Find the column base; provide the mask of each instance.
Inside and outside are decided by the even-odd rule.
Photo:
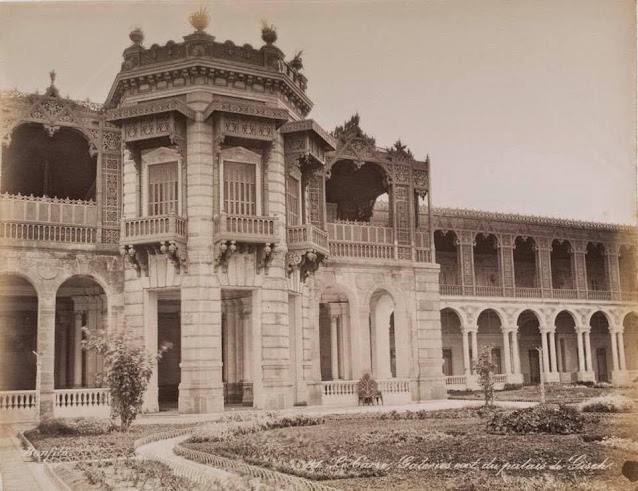
[[[625,370],[619,370],[617,371],[612,371],[612,384],[615,386],[628,384],[630,383],[630,379],[629,372]]]
[[[154,413],[159,412],[159,408],[158,395],[159,392],[157,387],[148,387],[146,392],[144,395],[144,400],[142,408],[142,413]]]
[[[416,385],[418,400],[447,399],[447,391],[444,377],[421,377],[416,380]],[[413,398],[414,400],[414,393]]]
[[[544,379],[546,383],[559,383],[560,381],[560,376],[559,372],[544,372]]]
[[[248,406],[253,407],[253,383],[249,381],[243,381],[242,384],[242,400],[241,402],[243,406]]]
[[[308,405],[322,405],[323,386],[321,382],[307,382],[308,392]]]
[[[179,391],[178,412],[184,414],[201,414],[223,412],[224,407],[223,388],[221,387],[214,388],[210,387],[185,387],[180,383]]]
[[[584,382],[595,382],[595,373],[592,371],[584,371],[582,372],[577,372],[577,381]]]

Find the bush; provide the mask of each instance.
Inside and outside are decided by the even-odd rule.
[[[633,411],[633,402],[631,399],[621,396],[609,395],[589,399],[581,403],[579,407],[581,411],[586,412],[618,413],[625,413]]]
[[[92,418],[78,418],[74,419],[54,419],[43,421],[37,426],[38,432],[42,435],[58,436],[63,435],[99,435],[108,433],[111,429],[111,425],[109,421]]]
[[[592,386],[595,388],[611,388],[614,386],[610,383],[606,382],[597,382]]]
[[[510,434],[529,434],[538,433],[561,434],[570,434],[582,432],[584,425],[584,417],[576,408],[564,405],[554,406],[543,404],[532,407],[508,412],[498,412],[493,414],[488,421],[487,428],[491,433]]]
[[[578,385],[586,387],[592,388],[595,386],[595,382],[591,381],[577,381],[573,383],[576,385]]]
[[[503,390],[506,391],[513,390],[517,390],[522,389],[523,385],[524,384],[506,383],[504,386]]]

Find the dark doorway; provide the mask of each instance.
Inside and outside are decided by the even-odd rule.
[[[445,376],[452,376],[453,374],[452,357],[452,349],[443,349],[443,372]]]
[[[534,349],[530,349],[528,352],[529,356],[530,376],[530,384],[540,384],[540,363],[539,354],[538,350]]]
[[[608,382],[607,360],[606,349],[604,348],[598,348],[596,351],[596,355],[598,371],[598,382]]]
[[[158,299],[158,347],[165,345],[171,346],[162,356],[158,363],[158,400],[161,411],[177,408],[179,393],[179,385],[181,378],[181,371],[180,367],[181,357],[180,300]]]

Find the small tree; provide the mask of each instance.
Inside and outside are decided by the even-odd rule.
[[[149,355],[143,347],[135,345],[124,330],[117,334],[112,336],[107,335],[103,330],[95,334],[84,328],[86,339],[82,341],[82,348],[86,351],[93,350],[103,356],[103,372],[98,375],[98,384],[105,385],[110,389],[111,403],[111,416],[112,420],[120,419],[120,428],[126,432],[140,411],[143,401],[143,395],[146,390],[153,371],[154,364],[171,345],[163,345],[157,355]]]
[[[493,405],[494,395],[494,373],[496,369],[496,365],[492,360],[491,351],[491,347],[483,346],[474,365],[474,370],[478,375],[478,382],[484,394],[485,400],[485,406]]]

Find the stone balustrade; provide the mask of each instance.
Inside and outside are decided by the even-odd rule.
[[[358,401],[358,395],[357,390],[358,380],[333,380],[333,381],[322,381],[322,404],[330,406],[341,405],[356,405]],[[378,387],[383,396],[385,404],[399,404],[406,403],[411,401],[411,394],[410,379],[391,379],[377,380]]]
[[[213,234],[216,240],[223,240],[252,243],[273,243],[278,242],[278,228],[279,222],[276,217],[250,216],[245,216],[221,214],[214,218],[213,227]]]
[[[27,422],[36,420],[38,412],[38,396],[36,390],[14,390],[12,391],[0,391],[0,421],[7,423]]]
[[[511,297],[529,299],[539,299],[543,298],[542,291],[540,288],[525,288],[517,287],[512,290],[496,286],[484,286],[466,287],[464,288],[460,285],[454,285],[440,284],[440,294],[446,296],[461,296],[494,297]],[[612,296],[612,292],[608,291],[586,291],[588,300],[606,301],[619,300],[625,302],[638,300],[638,292],[621,292],[617,299]],[[569,289],[553,289],[551,292],[551,298],[565,300],[574,300],[579,298],[577,290]]]
[[[173,241],[178,241],[182,242],[186,241],[187,233],[187,223],[186,219],[175,215],[162,215],[160,216],[151,216],[147,217],[123,220],[121,242],[125,245],[130,245],[145,244],[150,242]]]
[[[82,416],[87,417],[108,417],[110,413],[110,394],[108,388],[82,388],[78,389],[56,389],[55,394],[54,417],[78,417]]]

